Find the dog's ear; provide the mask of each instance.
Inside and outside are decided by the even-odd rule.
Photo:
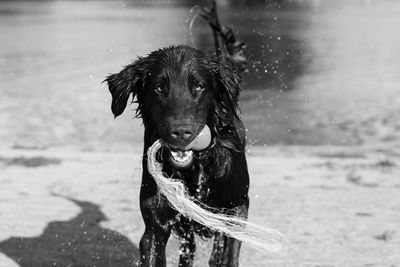
[[[227,112],[235,116],[235,117],[239,117],[239,112],[238,101],[241,90],[239,84],[239,79],[232,69],[227,66],[216,61],[213,61],[211,65],[215,76],[216,88],[217,92],[217,103],[220,107],[221,111]]]
[[[138,97],[139,92],[143,86],[143,78],[145,74],[146,66],[145,68],[146,60],[140,57],[138,60],[131,64],[124,67],[123,70],[118,73],[109,75],[103,82],[107,82],[109,90],[112,96],[112,100],[111,109],[115,117],[119,116],[125,110],[130,94],[133,96],[132,100]],[[139,106],[136,111],[136,115],[140,117],[141,109],[140,111],[141,106],[139,102]]]

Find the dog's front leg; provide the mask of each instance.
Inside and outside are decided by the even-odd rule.
[[[165,199],[156,194],[154,196],[142,201],[141,206],[142,215],[146,226],[145,231],[140,241],[140,253],[141,255],[140,266],[145,267],[161,267],[166,266],[166,260],[165,249],[171,230],[171,224],[176,212],[171,209]]]
[[[232,237],[229,237],[222,233],[216,233],[214,239],[214,243],[211,258],[210,256],[209,265],[211,267],[239,267],[239,256],[241,244],[242,242]],[[236,207],[233,214],[239,217],[247,218],[248,212],[248,204]]]
[[[211,257],[209,261],[209,267],[239,267],[239,256],[241,244],[241,241],[231,237],[226,236],[225,234],[217,233],[214,238],[214,244],[212,253]]]
[[[160,229],[150,228],[146,228],[145,232],[142,237],[140,241],[140,249],[141,257],[140,266],[145,267],[159,267],[166,266],[166,262],[165,249],[170,233],[170,231],[165,231]]]

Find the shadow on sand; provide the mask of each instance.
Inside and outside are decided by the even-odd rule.
[[[64,197],[78,205],[82,210],[77,216],[68,221],[57,221],[49,223],[41,236],[31,238],[13,237],[7,240],[0,242],[0,251],[12,259],[22,267],[68,266],[95,266],[99,267],[106,266],[136,266],[140,256],[138,248],[125,237],[119,233],[111,230],[102,228],[99,223],[108,219],[101,211],[99,206],[89,202]]]

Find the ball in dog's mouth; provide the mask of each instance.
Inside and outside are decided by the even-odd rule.
[[[211,141],[211,133],[210,129],[206,124],[204,127],[192,142],[185,147],[184,150],[176,150],[170,149],[171,154],[170,161],[175,167],[182,168],[188,167],[192,162],[193,160],[193,150],[198,151],[204,150],[205,149],[210,145]]]

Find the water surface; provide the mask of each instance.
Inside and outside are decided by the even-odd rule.
[[[313,1],[293,2],[280,8],[263,5],[232,6],[226,1],[220,2],[219,10],[222,23],[233,27],[241,39],[248,43],[249,71],[244,77],[242,103],[243,117],[248,129],[249,143],[260,145],[282,144],[289,145],[350,145],[398,142],[400,126],[400,102],[399,98],[400,72],[400,38],[397,32],[400,24],[400,2],[388,1],[336,1],[332,3]],[[101,149],[128,148],[140,145],[143,131],[140,120],[133,120],[133,105],[120,117],[114,121],[109,108],[111,99],[105,85],[101,83],[106,75],[116,72],[139,56],[166,45],[188,43],[206,50],[211,50],[211,33],[204,21],[196,20],[192,37],[188,38],[188,19],[190,6],[170,2],[166,4],[149,4],[121,1],[77,1],[9,2],[0,2],[0,147],[30,147],[37,148],[73,146],[83,149]]]

